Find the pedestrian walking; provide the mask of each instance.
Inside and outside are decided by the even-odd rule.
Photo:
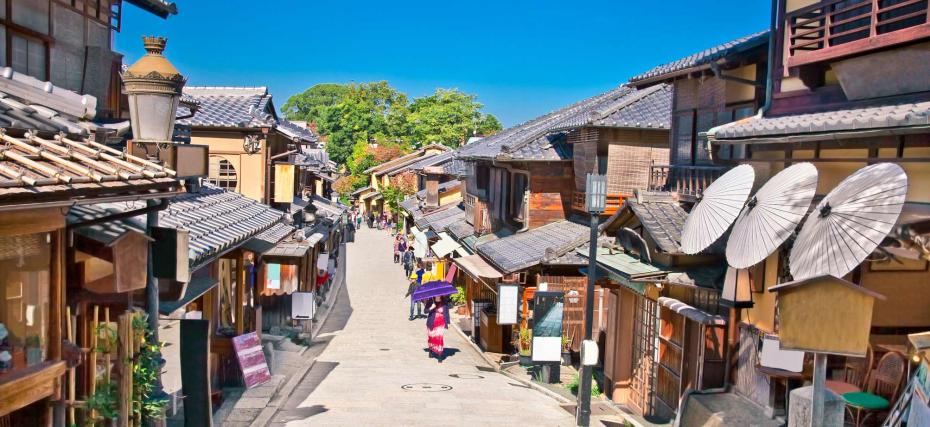
[[[435,357],[441,364],[445,357],[444,346],[444,332],[448,327],[450,319],[448,305],[445,297],[436,297],[431,300],[427,301],[425,308],[428,314],[427,321],[429,357]]]
[[[402,261],[404,268],[406,278],[410,279],[412,274],[415,267],[415,259],[414,250],[413,246],[409,246],[403,254]]]
[[[402,243],[400,235],[396,235],[393,241],[393,263],[399,263],[400,261],[402,250],[401,245]]]
[[[361,227],[362,219],[361,215],[356,212],[355,216],[356,228],[356,229],[360,229]]]
[[[368,219],[368,227],[369,229],[373,229],[374,228],[375,220],[375,216],[373,212],[369,212]]]

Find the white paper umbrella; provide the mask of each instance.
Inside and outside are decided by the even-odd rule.
[[[774,176],[767,182],[751,197],[735,222],[727,242],[726,255],[729,265],[735,268],[748,268],[764,260],[789,238],[808,211],[812,200],[816,192],[818,181],[817,167],[809,163],[800,163],[787,168]]]
[[[706,249],[719,239],[727,230],[737,217],[744,205],[751,191],[755,176],[754,169],[749,165],[743,164],[732,169],[713,182],[704,192],[700,201],[689,214],[685,222],[682,232],[682,251],[687,254],[696,254]]]
[[[880,163],[862,168],[845,179],[824,198],[808,216],[795,242],[790,255],[790,270],[795,281],[822,275],[845,276],[871,254],[893,228],[904,206],[908,185],[906,173],[899,165],[891,163]]]

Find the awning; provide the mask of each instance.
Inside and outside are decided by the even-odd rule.
[[[476,278],[489,278],[494,279],[503,277],[503,274],[489,264],[479,255],[471,255],[458,258],[452,260],[470,275]]]
[[[723,316],[713,315],[686,304],[676,299],[665,297],[658,297],[658,303],[663,306],[693,321],[709,326],[726,326],[726,320]]]
[[[463,246],[458,248],[453,251],[460,257],[464,257],[472,255],[472,252],[468,249]]]
[[[445,232],[438,233],[439,241],[431,245],[431,250],[437,257],[442,258],[461,247],[459,243],[454,240]]]
[[[598,248],[597,261],[599,275],[604,274],[611,280],[639,294],[644,294],[646,282],[654,282],[656,278],[664,278],[668,272],[658,267],[627,254],[621,250],[612,250],[608,248]],[[588,254],[586,248],[576,250],[579,254],[587,259]],[[587,274],[586,268],[582,270]]]
[[[248,240],[243,246],[244,249],[260,254],[264,254],[273,249],[280,241],[293,232],[295,228],[287,224],[279,223],[274,225],[270,228],[255,236]]]
[[[195,300],[209,291],[219,283],[217,279],[207,276],[202,276],[198,275],[191,278],[190,282],[186,284],[185,291],[183,297],[176,301],[159,301],[159,312],[163,314],[167,315],[185,306]]]
[[[276,245],[272,248],[264,253],[264,257],[293,258],[303,258],[313,246],[309,241],[290,241],[286,242],[282,242]]]

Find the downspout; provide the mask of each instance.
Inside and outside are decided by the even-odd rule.
[[[781,0],[772,0],[771,15],[767,65],[765,93],[764,103],[759,112],[759,116],[763,116],[770,110],[772,102],[774,89],[774,82],[773,75],[774,71],[775,53],[777,45],[776,41],[776,37],[780,36],[778,22],[779,24],[778,14],[781,9]]]

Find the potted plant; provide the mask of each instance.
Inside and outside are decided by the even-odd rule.
[[[521,327],[519,331],[518,348],[520,359],[520,366],[528,366],[532,364],[531,353],[532,355],[532,334],[531,330],[525,327]]]
[[[561,348],[562,366],[568,366],[572,365],[572,357],[571,348],[572,340],[568,335],[563,335],[561,339]]]

